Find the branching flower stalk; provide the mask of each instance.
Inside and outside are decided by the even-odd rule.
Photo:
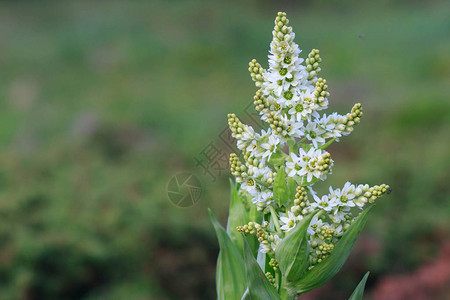
[[[318,50],[313,49],[304,61],[300,56],[301,51],[294,41],[295,35],[284,12],[276,16],[269,56],[269,69],[264,69],[254,58],[249,64],[249,72],[258,89],[254,97],[254,105],[262,120],[268,124],[267,129],[257,132],[250,126],[242,123],[235,114],[228,114],[228,124],[241,152],[230,154],[231,173],[236,179],[237,187],[232,186],[232,198],[227,232],[222,241],[218,232],[221,251],[218,262],[217,285],[218,299],[291,299],[324,283],[335,275],[345,261],[357,236],[364,225],[369,207],[390,188],[385,184],[372,186],[347,182],[340,188],[330,187],[328,194],[318,195],[314,190],[315,183],[323,181],[331,174],[334,162],[326,148],[331,144],[350,134],[363,116],[361,103],[356,103],[348,114],[342,115],[335,113],[321,114],[328,106],[329,95],[327,81],[319,76],[321,59]],[[245,269],[232,262],[244,261]],[[245,284],[235,282],[240,277]],[[217,231],[221,225],[215,224]]]

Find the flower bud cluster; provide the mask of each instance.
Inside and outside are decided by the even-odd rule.
[[[375,200],[380,197],[384,194],[389,190],[389,185],[383,184],[378,186],[378,185],[368,188],[368,185],[363,185],[365,186],[361,187],[362,192],[362,196],[357,197],[355,200],[356,203],[364,203],[364,204],[368,202],[373,204]]]
[[[310,260],[310,268],[319,263],[324,259],[331,253],[334,248],[334,244],[338,241],[338,236],[342,234],[342,226],[334,224],[335,223],[330,224],[326,221],[327,215],[320,217],[315,216],[312,220],[308,229],[308,232],[310,236],[309,243],[310,249],[311,249],[309,258]]]
[[[236,179],[239,183],[242,182],[242,177],[246,177],[245,171],[247,170],[246,166],[241,163],[239,159],[235,153],[232,153],[231,152],[229,161],[230,165],[231,174],[236,177]]]
[[[278,12],[275,21],[275,27],[273,33],[274,38],[280,40],[278,41],[283,41],[284,38],[286,34],[290,33],[292,31],[292,27],[286,27],[289,25],[289,21],[286,17],[286,13],[284,12]]]
[[[293,202],[293,206],[291,207],[291,211],[297,216],[300,214],[304,216],[312,212],[312,210],[309,203],[307,195],[306,188],[302,186],[298,186],[297,185],[296,190],[295,198]]]
[[[360,103],[356,103],[353,107],[350,113],[349,112],[341,122],[341,124],[345,125],[345,129],[342,131],[347,133],[348,134],[353,131],[353,127],[354,125],[359,123],[360,119],[363,114],[362,110],[362,106]]]
[[[261,66],[256,60],[257,59],[253,59],[250,63],[249,61],[249,69],[248,69],[251,75],[251,77],[257,87],[261,87],[264,80],[263,79],[264,70]]]
[[[327,91],[328,87],[326,84],[326,80],[322,78],[319,78],[316,83],[315,86],[314,97],[315,101],[321,110],[328,107],[328,102],[327,97],[331,94]]]
[[[330,243],[324,242],[319,243],[321,244],[315,244],[318,246],[314,247],[311,248],[313,248],[311,252],[312,254],[310,257],[310,261],[311,265],[310,268],[317,264],[321,262],[327,257],[328,257],[334,248],[334,245]]]
[[[255,222],[249,222],[248,224],[241,226],[237,226],[236,229],[240,232],[241,232],[245,234],[257,235],[258,239],[258,241],[262,242],[263,240],[267,240],[269,236],[262,226],[259,224]]]
[[[232,136],[237,139],[240,139],[241,136],[244,131],[244,125],[235,114],[228,114],[228,121],[229,127],[232,133]]]
[[[308,57],[305,62],[306,64],[306,70],[308,73],[308,80],[310,80],[314,83],[318,73],[322,70],[319,66],[320,61],[321,63],[321,59],[319,55],[319,50],[315,49],[314,49],[309,53]]]
[[[255,97],[254,95],[254,102],[255,108],[257,111],[261,111],[266,110],[269,108],[269,105],[267,100],[262,93],[261,90],[259,90],[256,93]]]
[[[288,128],[288,124],[283,123],[283,121],[281,117],[277,114],[275,112],[271,111],[266,114],[266,118],[267,122],[274,133],[286,135],[287,133]]]
[[[279,236],[276,234],[270,234],[267,239],[266,239],[261,242],[260,243],[260,247],[259,251],[263,252],[261,253],[266,253],[272,256],[273,256],[277,246],[281,240]]]
[[[276,271],[277,271],[279,267],[279,265],[276,259],[275,258],[271,258],[269,262],[269,266],[271,266],[275,272]]]
[[[267,272],[266,271],[265,275],[269,282],[275,287],[276,287],[276,280],[272,274],[273,273]]]

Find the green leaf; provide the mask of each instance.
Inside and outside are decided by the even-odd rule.
[[[284,165],[284,163],[286,159],[288,156],[283,152],[279,150],[277,151],[271,155],[270,161],[268,162],[274,166],[279,166]]]
[[[302,277],[309,264],[309,250],[307,240],[307,230],[312,219],[316,212],[310,214],[297,224],[294,230],[287,235],[279,244],[276,249],[275,256],[284,277],[289,281],[296,281]]]
[[[295,174],[294,179],[300,186],[309,186],[316,182],[320,180],[320,178],[315,177],[314,176],[310,182],[307,182],[307,176],[300,176],[296,175]]]
[[[247,278],[248,287],[248,291],[249,297],[247,295],[245,299],[260,300],[281,300],[276,290],[268,280],[255,259],[247,242],[244,239],[244,259]],[[238,298],[229,298],[232,299],[240,299],[242,292]]]
[[[287,182],[288,194],[288,198],[289,200],[293,200],[295,199],[296,189],[296,184],[295,180],[291,177],[288,177]]]
[[[256,205],[251,205],[249,213],[249,217],[248,221],[251,221],[262,224],[261,223],[263,220],[263,213],[259,212]]]
[[[363,298],[364,290],[366,282],[370,272],[367,272],[354,291],[350,297],[349,300],[362,300]]]
[[[233,243],[241,254],[243,253],[243,249],[242,234],[238,231],[236,229],[237,226],[241,226],[246,224],[249,222],[248,217],[248,213],[242,200],[239,195],[238,191],[235,187],[233,183],[230,178],[231,198],[229,211],[229,215],[227,223],[227,231]]]
[[[240,299],[244,292],[247,286],[246,280],[246,276],[243,258],[242,257],[238,250],[232,242],[229,236],[225,230],[218,222],[211,211],[209,210],[210,217],[215,229],[218,239],[220,247],[220,251],[218,261],[216,279],[218,300]]]
[[[292,294],[301,294],[309,291],[322,285],[332,278],[340,269],[347,259],[358,236],[365,224],[371,207],[369,207],[358,216],[343,235],[339,242],[335,245],[334,249],[329,256],[313,268],[306,272],[302,278],[296,282],[293,282],[288,286]]]
[[[241,300],[250,300],[252,299],[249,292],[248,287],[242,296]]]
[[[285,204],[288,200],[289,193],[288,190],[285,178],[285,173],[284,166],[282,166],[279,170],[276,177],[275,178],[273,186],[274,199],[281,205]]]
[[[219,296],[219,287],[223,286],[222,285],[222,265],[221,253],[219,251],[218,259],[217,257],[216,270],[216,281],[217,293]],[[219,297],[218,298],[219,300]]]

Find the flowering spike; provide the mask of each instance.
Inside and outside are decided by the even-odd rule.
[[[237,154],[230,154],[230,171],[240,185],[239,192],[254,205],[248,213],[250,223],[235,228],[241,233],[254,235],[260,244],[259,251],[266,254],[271,268],[265,275],[269,281],[277,286],[280,292],[286,292],[285,283],[293,284],[285,274],[288,261],[275,260],[275,254],[283,251],[291,233],[295,233],[302,227],[302,239],[306,243],[301,247],[292,247],[302,259],[301,269],[305,272],[304,277],[314,279],[313,286],[323,274],[314,274],[322,270],[328,270],[328,276],[336,273],[347,257],[340,259],[341,253],[347,255],[365,221],[370,205],[389,190],[388,185],[354,185],[348,182],[341,188],[335,189],[330,187],[328,194],[320,196],[312,189],[315,182],[323,181],[331,174],[334,163],[330,155],[325,149],[334,141],[351,133],[363,114],[361,103],[355,104],[349,113],[342,115],[332,113],[328,115],[318,113],[328,107],[329,92],[326,80],[317,76],[321,60],[318,50],[314,49],[310,52],[304,64],[300,56],[301,51],[294,41],[295,35],[284,12],[276,16],[272,42],[270,43],[269,68],[265,71],[255,59],[249,63],[249,71],[258,89],[254,97],[254,105],[262,120],[268,124],[268,129],[257,132],[251,126],[244,124],[233,114],[228,114],[228,122],[232,135],[237,141],[237,147],[242,151],[243,161],[240,161]],[[302,287],[296,291],[304,291],[305,282],[310,284],[309,280],[300,279]],[[359,217],[355,214],[356,208],[364,210]],[[297,278],[291,276],[292,282]],[[308,271],[316,267],[316,271]]]

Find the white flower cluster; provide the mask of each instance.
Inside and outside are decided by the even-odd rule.
[[[310,212],[317,210],[322,212],[314,217],[308,230],[311,249],[311,265],[318,263],[332,251],[333,245],[349,225],[352,219],[351,210],[354,206],[361,208],[368,202],[372,202],[387,190],[388,186],[353,185],[347,182],[342,189],[331,189],[328,195],[318,197],[310,187],[316,182],[325,180],[333,165],[333,160],[325,149],[334,141],[351,133],[355,124],[359,123],[363,111],[360,103],[355,104],[349,114],[341,115],[336,113],[319,115],[319,111],[328,108],[328,96],[326,80],[318,77],[320,59],[318,50],[312,50],[305,61],[299,56],[301,51],[294,41],[295,35],[284,12],[278,13],[273,33],[273,39],[270,46],[269,69],[265,71],[255,59],[249,63],[249,71],[254,82],[259,89],[254,98],[255,108],[259,113],[262,120],[268,123],[269,128],[258,133],[250,126],[243,124],[235,114],[228,114],[228,123],[233,136],[237,141],[237,147],[242,150],[243,164],[235,153],[230,156],[231,171],[240,185],[240,189],[251,196],[251,202],[257,205],[260,210],[266,212],[268,207],[275,207],[278,218],[273,226],[259,225],[257,234],[261,245],[260,250],[265,253],[273,253],[279,241],[288,233]],[[296,184],[296,197],[281,205],[274,198],[274,181],[281,168],[285,169],[286,176]],[[308,190],[314,201],[309,202],[307,195]],[[248,232],[243,226],[240,230]]]
[[[293,42],[295,35],[284,13],[279,13],[276,19],[270,50],[268,70],[264,70],[256,60],[251,60],[249,70],[252,77],[259,89],[255,97],[255,106],[260,113],[261,119],[269,123],[270,128],[266,131],[256,132],[251,126],[243,124],[234,114],[228,114],[228,122],[233,135],[237,140],[237,147],[244,152],[246,171],[234,174],[242,184],[242,188],[253,196],[253,202],[262,205],[270,204],[273,199],[271,191],[274,176],[276,171],[268,165],[273,155],[281,150],[286,144],[297,143],[300,139],[298,150],[287,155],[286,168],[291,176],[308,183],[314,180],[326,180],[326,174],[330,174],[333,163],[328,153],[321,148],[326,148],[326,143],[335,140],[344,135],[348,135],[353,129],[353,125],[359,122],[362,113],[360,104],[356,104],[352,112],[344,116],[336,113],[321,116],[316,112],[328,107],[328,93],[325,79],[317,78],[317,73],[320,69],[318,65],[320,58],[317,50],[313,50],[306,61],[306,66],[302,64],[304,60],[298,56],[302,50]],[[308,151],[303,149],[309,147]]]

